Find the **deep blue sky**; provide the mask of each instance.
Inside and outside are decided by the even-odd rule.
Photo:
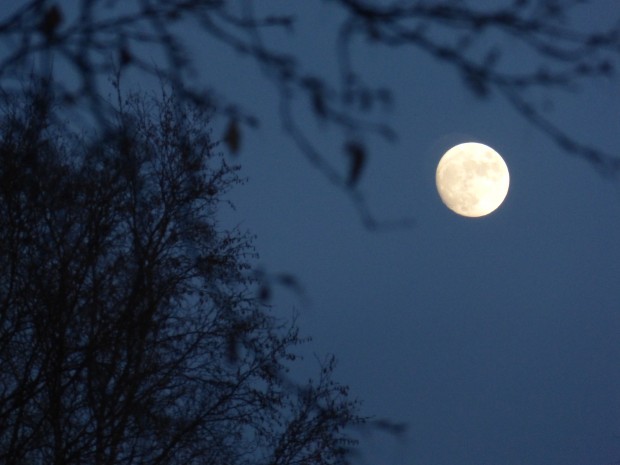
[[[379,220],[414,216],[417,226],[393,232],[372,232],[365,229],[351,201],[310,166],[290,140],[283,136],[277,114],[277,92],[251,62],[210,42],[204,42],[188,28],[199,75],[261,117],[261,130],[243,132],[242,151],[234,160],[242,164],[249,182],[231,195],[237,207],[226,219],[256,234],[261,266],[269,271],[293,273],[306,289],[307,302],[282,289],[276,293],[274,312],[287,317],[297,311],[302,332],[315,338],[305,349],[310,367],[314,364],[312,354],[334,353],[340,361],[336,375],[363,401],[363,413],[409,424],[406,436],[400,441],[377,435],[365,437],[362,463],[383,465],[606,465],[620,459],[620,191],[618,182],[607,181],[582,160],[567,155],[522,119],[497,94],[484,101],[471,95],[453,69],[410,49],[360,48],[355,60],[369,81],[390,86],[395,92],[395,106],[383,116],[399,133],[398,143],[388,144],[369,138],[370,163],[360,184]],[[460,218],[442,205],[434,185],[435,168],[442,154],[453,145],[468,141],[484,142],[502,154],[510,169],[511,187],[504,205],[490,216],[477,219]],[[617,154],[620,146],[620,86],[617,80],[600,80],[577,91],[553,94],[540,91],[536,99],[550,101],[550,116],[581,139]],[[297,15],[296,36],[278,35],[273,43],[304,56],[309,70],[334,76],[333,33],[341,17],[327,1],[266,1],[261,5]],[[346,167],[338,134],[309,117],[304,120],[309,134],[323,152]],[[601,0],[581,8],[580,22],[595,25],[618,16],[617,0]],[[518,70],[529,62],[520,50],[512,50],[503,58]],[[500,46],[511,48],[511,41],[503,38]]]
[[[293,304],[299,309],[302,331],[315,337],[309,351],[335,353],[340,361],[337,375],[364,401],[364,412],[408,423],[410,429],[402,442],[378,436],[367,437],[367,464],[404,465],[605,465],[620,459],[620,191],[617,184],[604,179],[583,161],[567,155],[528,124],[496,95],[482,102],[469,93],[453,70],[411,50],[366,49],[356,60],[370,78],[395,89],[395,107],[386,116],[401,136],[395,145],[370,142],[371,162],[361,184],[378,218],[414,217],[418,224],[409,230],[383,233],[365,231],[351,203],[307,164],[292,143],[281,135],[273,110],[277,93],[243,67],[229,88],[264,115],[262,131],[247,133],[239,159],[251,181],[233,196],[238,208],[235,217],[256,234],[262,264],[271,271],[293,272],[305,286],[310,303],[304,305],[282,291],[275,310],[287,315]],[[503,155],[511,172],[511,187],[504,205],[491,216],[478,219],[461,218],[444,207],[434,188],[435,167],[445,149],[465,140],[488,143]],[[574,92],[540,95],[554,102],[550,114],[574,134],[615,154],[620,146],[620,89],[618,81],[600,81]],[[332,8],[294,2],[281,9],[298,13],[303,25],[295,45],[319,72],[332,73],[334,60],[328,49],[329,29],[338,19]],[[308,119],[308,129],[319,146],[332,151],[335,161],[342,157],[335,134]],[[580,20],[592,24],[617,12],[616,2],[595,2],[599,6]],[[211,69],[223,66],[230,81],[238,63],[226,55],[212,55]]]

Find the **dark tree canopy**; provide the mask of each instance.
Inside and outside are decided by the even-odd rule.
[[[615,74],[620,53],[620,16],[610,19],[608,28],[594,29],[584,19],[584,13],[599,11],[600,3],[581,0],[507,0],[486,2],[461,0],[308,0],[313,4],[326,6],[339,23],[336,31],[317,31],[333,36],[333,49],[324,51],[327,59],[338,63],[336,73],[313,70],[306,57],[289,47],[286,40],[272,40],[284,33],[293,38],[300,34],[295,6],[286,2],[199,0],[147,0],[135,1],[93,0],[59,1],[31,0],[14,4],[0,14],[0,84],[6,89],[34,67],[42,75],[53,74],[55,91],[67,102],[87,102],[96,115],[102,115],[100,93],[102,79],[119,69],[164,77],[175,85],[181,98],[211,106],[230,120],[224,139],[231,151],[239,151],[242,129],[259,123],[245,103],[219,91],[198,70],[198,57],[188,41],[228,46],[231,60],[245,58],[255,61],[279,91],[280,101],[276,104],[286,133],[295,140],[302,154],[334,184],[351,196],[368,226],[377,226],[357,186],[369,156],[366,142],[370,134],[392,140],[397,136],[374,111],[378,104],[389,104],[393,98],[390,89],[368,81],[354,55],[395,48],[410,50],[413,61],[421,53],[443,62],[461,76],[468,89],[481,98],[492,96],[505,99],[528,121],[548,135],[567,152],[582,157],[605,174],[617,175],[620,165],[617,157],[589,144],[579,135],[569,133],[538,107],[531,91],[538,89],[569,91],[584,81]],[[343,144],[327,152],[318,148],[298,122],[303,113],[314,113],[320,120],[340,131]],[[515,67],[509,58],[514,53],[527,55],[529,66]],[[344,171],[340,167],[343,150],[350,163]],[[147,47],[155,58],[144,58],[142,53]]]
[[[349,400],[347,388],[332,380],[333,358],[325,360],[316,379],[298,385],[286,374],[296,359],[295,347],[302,342],[294,322],[277,320],[257,296],[257,283],[252,270],[255,253],[247,234],[220,226],[217,213],[227,191],[241,181],[235,168],[217,153],[208,131],[209,117],[198,108],[180,104],[170,93],[157,97],[133,95],[122,101],[114,122],[102,136],[78,136],[49,117],[55,101],[46,93],[3,103],[0,121],[0,444],[1,464],[208,464],[249,465],[336,464],[346,462],[352,442],[346,429],[360,422],[356,402]]]

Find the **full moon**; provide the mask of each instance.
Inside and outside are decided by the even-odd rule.
[[[496,210],[503,202],[508,192],[509,184],[509,173],[508,168],[502,157],[493,149],[483,144],[470,142],[457,145],[446,152],[439,162],[436,172],[436,184],[438,192],[444,204],[457,214],[468,217],[479,217],[487,215]]]

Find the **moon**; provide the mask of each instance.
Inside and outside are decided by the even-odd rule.
[[[439,161],[436,172],[436,184],[439,195],[446,206],[457,214],[468,217],[479,217],[487,215],[496,210],[503,202],[507,195],[510,181],[508,168],[504,160],[495,150],[481,143],[468,142],[457,145],[446,152]]]

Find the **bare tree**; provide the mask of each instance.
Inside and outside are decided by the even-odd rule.
[[[589,29],[578,24],[579,8],[599,9],[599,5],[579,0],[509,0],[487,3],[462,0],[322,0],[341,21],[334,39],[333,53],[339,67],[337,75],[312,72],[304,56],[271,39],[274,30],[296,36],[295,7],[278,3],[273,8],[252,0],[143,0],[137,1],[81,0],[71,3],[31,0],[7,9],[0,18],[0,41],[6,48],[0,59],[0,81],[5,88],[13,80],[20,80],[36,59],[73,70],[78,80],[55,78],[55,90],[67,102],[89,102],[96,115],[100,113],[99,81],[117,67],[162,75],[179,89],[180,97],[211,106],[231,119],[223,139],[232,151],[237,151],[243,126],[259,124],[244,105],[206,82],[192,78],[196,62],[183,32],[191,28],[194,41],[223,44],[231,49],[231,58],[241,55],[257,62],[279,91],[281,101],[277,103],[285,131],[297,144],[302,154],[336,186],[352,197],[367,227],[378,226],[357,186],[368,157],[365,142],[369,132],[392,141],[396,135],[373,111],[376,105],[392,100],[391,91],[369,82],[352,58],[353,52],[374,44],[376,50],[398,47],[427,54],[450,65],[472,92],[481,97],[495,95],[506,100],[528,121],[548,135],[567,152],[584,158],[604,174],[616,175],[619,169],[618,158],[586,143],[581,137],[568,132],[542,112],[532,98],[532,89],[570,90],[581,82],[614,74],[620,52],[620,16],[611,21],[608,29]],[[327,153],[322,152],[297,122],[301,111],[312,112],[328,125],[339,128],[343,144]],[[529,53],[529,67],[516,68],[503,58],[516,48]],[[145,46],[162,58],[158,63],[140,59]],[[348,168],[341,170],[338,155],[343,149],[349,160]],[[293,103],[301,99],[307,103],[303,109]]]
[[[241,182],[235,166],[231,166],[215,151],[208,130],[209,116],[198,108],[179,104],[172,94],[164,92],[160,98],[133,95],[121,101],[116,120],[102,137],[77,136],[50,118],[53,97],[36,92],[26,103],[4,102],[0,128],[0,456],[2,464],[182,464],[277,465],[346,463],[352,442],[346,429],[362,421],[345,387],[332,380],[333,359],[325,359],[317,379],[301,385],[291,381],[286,373],[297,358],[294,347],[302,342],[294,322],[277,320],[257,297],[257,283],[252,272],[253,248],[247,234],[218,225],[218,212],[227,190]]]

